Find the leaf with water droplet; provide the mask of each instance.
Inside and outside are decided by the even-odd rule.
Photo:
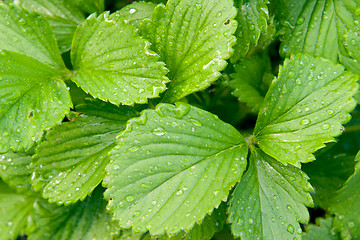
[[[305,240],[318,240],[322,239],[331,240],[341,240],[340,232],[334,230],[333,227],[333,217],[329,216],[326,218],[316,218],[315,222],[317,223],[315,224],[310,224],[305,226],[305,231],[302,235],[302,239]]]
[[[150,2],[134,2],[132,3],[127,5],[118,11],[123,18],[131,24],[138,28],[140,24],[143,19],[151,19],[152,14],[154,9],[157,5],[156,3]]]
[[[357,82],[358,76],[344,70],[343,66],[335,64],[327,60],[304,55],[298,55],[290,59],[286,59],[283,66],[280,67],[278,78],[272,82],[269,90],[266,95],[258,117],[254,132],[255,138],[262,150],[279,161],[286,164],[289,163],[299,167],[301,162],[308,162],[314,160],[312,153],[325,146],[324,143],[334,141],[334,138],[342,133],[342,125],[351,119],[349,114],[354,108],[357,102],[352,98],[359,89]],[[284,94],[282,90],[285,86],[290,94]],[[299,78],[303,84],[297,84]],[[295,74],[289,74],[290,71]]]
[[[203,218],[223,201],[225,201],[232,186],[239,180],[246,166],[247,148],[244,138],[236,129],[218,119],[215,115],[184,103],[178,103],[177,105],[163,104],[158,105],[155,110],[144,110],[140,117],[129,120],[126,129],[117,136],[118,147],[111,151],[110,156],[111,161],[107,168],[108,173],[103,182],[108,188],[105,197],[113,199],[109,209],[119,221],[121,228],[132,228],[142,232],[150,231],[151,235],[157,236],[165,233],[174,235],[182,230],[190,231],[196,222],[201,222]],[[127,151],[134,146],[140,147],[137,151]],[[134,217],[136,210],[144,213]],[[127,201],[129,195],[133,196],[133,201]],[[116,170],[112,169],[116,165],[123,166]],[[115,157],[118,153],[122,158]],[[162,222],[158,219],[168,219]],[[195,125],[196,131],[192,131]],[[186,213],[190,213],[187,218]],[[151,180],[152,184],[147,183]]]
[[[155,98],[166,89],[166,83],[169,81],[166,75],[168,71],[157,55],[149,49],[149,43],[139,36],[136,28],[130,24],[126,23],[119,13],[114,13],[110,15],[107,11],[97,17],[93,14],[82,24],[76,30],[72,46],[71,59],[73,66],[76,71],[72,79],[78,86],[95,97],[117,104],[133,105],[135,103],[146,103],[149,98]],[[101,35],[96,34],[101,31]]]
[[[169,70],[169,77],[171,81],[164,96],[164,101],[171,102],[178,100],[187,95],[210,86],[210,84],[218,79],[222,70],[226,67],[226,59],[230,58],[233,52],[232,46],[236,43],[234,35],[238,23],[234,19],[236,15],[236,9],[233,5],[233,0],[223,0],[220,2],[216,0],[200,0],[195,3],[191,0],[169,0],[166,5],[160,5],[155,8],[151,20],[147,19],[143,20],[139,28],[142,35],[152,43],[152,49],[161,56],[161,60],[165,62]],[[222,15],[216,14],[221,11]]]
[[[236,187],[233,193],[228,212],[232,230],[235,237],[242,236],[242,239],[292,239],[295,237],[300,237],[300,233],[294,230],[300,227],[299,223],[307,223],[309,220],[309,215],[306,206],[312,206],[312,200],[309,192],[313,190],[308,182],[308,178],[301,170],[291,165],[285,166],[257,148],[251,155],[249,168]],[[248,219],[238,224],[238,219]],[[291,176],[294,180],[290,180]]]

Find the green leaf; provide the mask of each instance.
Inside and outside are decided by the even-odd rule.
[[[78,7],[84,11],[89,14],[96,12],[98,14],[102,13],[105,9],[105,1],[103,0],[79,0],[75,1],[71,0],[67,0],[69,1],[73,4],[77,5]]]
[[[30,178],[31,172],[30,174],[29,166],[31,162],[31,156],[24,153],[7,152],[7,153],[0,155],[0,176],[3,180],[5,182],[10,186],[19,192],[28,192],[31,188],[30,182]]]
[[[321,218],[317,218],[316,221],[316,225],[311,224],[307,226],[306,225],[306,230],[307,231],[302,234],[302,239],[305,240],[318,240],[322,239],[331,240],[341,240],[340,234],[332,229],[333,227],[333,219],[332,217],[328,217],[325,219]]]
[[[17,193],[16,194],[15,190],[9,188],[5,183],[0,180],[0,239],[8,240],[17,239],[18,235],[22,233],[27,223],[27,217],[32,214],[34,201],[37,199],[26,195]]]
[[[316,155],[316,161],[302,165],[302,170],[309,176],[311,185],[314,187],[313,197],[315,205],[325,209],[327,209],[336,191],[339,190],[354,171],[354,159],[360,145],[360,132],[350,132],[346,132],[340,136],[335,145],[328,146],[320,153]]]
[[[360,209],[359,204],[360,198],[360,194],[358,190],[360,186],[360,150],[355,159],[356,163],[355,168],[355,172],[347,181],[342,189],[338,191],[333,200],[332,204],[330,204],[329,211],[335,215],[334,223],[333,224],[336,229],[341,232],[342,238],[353,239],[359,239],[360,235]]]
[[[82,11],[78,8],[71,2],[76,2],[78,1],[60,0],[39,0],[35,1],[31,0],[20,0],[15,2],[25,9],[30,12],[35,12],[43,16],[49,23],[53,30],[58,44],[60,49],[60,52],[64,52],[70,49],[73,36],[77,26],[85,20],[85,17]]]
[[[0,2],[0,49],[11,51],[24,54],[52,67],[64,70],[65,66],[60,56],[58,47],[57,47],[54,35],[50,26],[47,21],[35,14],[30,14],[26,11],[15,6],[5,4]]]
[[[70,96],[65,84],[61,79],[65,77],[59,71],[48,66],[30,57],[17,53],[4,50],[0,50],[0,128],[0,152],[6,152],[10,150],[19,151],[32,147],[35,142],[40,140],[44,130],[61,122],[71,106]]]
[[[360,44],[360,40],[359,31],[353,32],[355,31],[348,30],[350,31],[346,31],[346,33],[344,36],[344,46],[346,53],[347,54],[340,54],[340,60],[346,67],[347,68],[358,74],[360,74],[360,50],[359,46]]]
[[[141,21],[146,18],[151,19],[151,18],[154,8],[158,5],[152,2],[134,2],[132,3],[127,5],[120,10],[118,11],[124,19],[135,26],[135,27],[139,28]]]
[[[295,53],[308,53],[312,55],[327,58],[337,63],[339,57],[339,53],[344,53],[343,36],[346,30],[353,30],[357,28],[358,20],[357,8],[360,7],[360,0],[342,0],[338,1],[328,0],[305,0],[301,1],[295,0],[277,0],[275,3],[276,15],[280,23],[283,34],[283,41],[280,47],[280,53],[283,57],[287,57]]]
[[[342,124],[350,120],[350,116],[348,113],[354,109],[356,102],[352,97],[358,90],[358,86],[357,82],[358,76],[344,70],[341,65],[336,65],[327,60],[304,55],[300,55],[293,58],[285,60],[284,65],[280,69],[278,78],[273,81],[266,95],[258,117],[254,132],[254,140],[264,152],[285,164],[289,163],[299,167],[301,162],[308,162],[314,160],[313,152],[320,148],[324,147],[324,143],[334,141],[334,137],[340,135],[343,130]]]
[[[167,71],[163,63],[158,61],[158,56],[148,49],[149,43],[138,36],[135,27],[127,23],[121,18],[119,13],[110,14],[110,17],[108,12],[102,14],[97,18],[92,14],[83,24],[79,26],[75,34],[71,53],[71,57],[75,72],[72,80],[85,91],[98,98],[117,104],[133,105],[135,103],[146,103],[148,98],[155,98],[166,89],[165,85],[168,80],[166,76]]]
[[[259,111],[260,107],[262,104],[267,91],[274,77],[271,71],[271,64],[269,56],[267,53],[247,59],[235,65],[235,73],[231,75],[232,80],[229,82],[229,86],[235,90],[232,93],[240,102],[244,102],[256,112]]]
[[[110,214],[106,213],[106,202],[103,198],[103,189],[99,187],[94,190],[94,191],[91,197],[87,197],[83,202],[68,206],[58,206],[43,200],[37,202],[35,213],[29,220],[30,223],[27,229],[28,240],[41,240],[45,239],[60,240],[109,240],[113,239],[113,233],[116,233],[115,222],[112,222]]]
[[[133,227],[134,232],[145,232],[149,230],[150,234],[156,236],[166,234],[173,235],[183,230],[190,231],[196,222],[201,222],[203,218],[222,202],[226,200],[230,189],[239,180],[246,166],[247,149],[245,141],[241,134],[232,126],[221,121],[214,115],[202,110],[180,102],[175,106],[168,104],[159,104],[155,110],[145,110],[139,118],[130,120],[125,131],[117,136],[117,145],[111,153],[110,163],[107,167],[108,174],[104,183],[108,188],[105,194],[106,198],[110,198],[108,207],[123,228]]]
[[[173,102],[189,94],[208,87],[211,83],[218,79],[222,70],[226,67],[226,61],[233,53],[232,47],[235,43],[235,38],[233,35],[237,27],[237,23],[234,19],[236,15],[236,9],[234,8],[232,0],[225,0],[221,1],[213,0],[200,0],[195,3],[191,0],[168,0],[166,7],[160,5],[154,9],[152,20],[144,20],[140,26],[140,30],[143,36],[150,40],[153,45],[153,49],[161,56],[161,60],[165,62],[168,69],[170,70],[169,75],[171,82],[164,97],[164,101]]]
[[[313,190],[308,181],[308,177],[299,169],[291,165],[285,166],[257,148],[250,157],[250,164],[249,168],[236,187],[230,203],[229,214],[229,220],[232,225],[232,231],[235,237],[241,236],[242,240],[253,239],[291,239],[299,238],[302,231],[298,222],[306,224],[309,220],[309,215],[306,206],[312,206],[312,200],[309,192]]]
[[[121,131],[125,129],[126,121],[130,118],[136,116],[133,110],[127,107],[118,108],[110,104],[91,102],[87,105],[81,105],[76,107],[77,110],[86,113],[81,115],[72,114],[69,116],[70,122],[65,122],[60,125],[55,127],[46,134],[45,139],[36,149],[36,152],[32,159],[32,181],[34,189],[38,191],[42,191],[44,198],[46,198],[51,202],[55,202],[59,204],[67,204],[82,200],[93,191],[93,190],[101,181],[105,175],[105,168],[108,163],[107,154],[115,145],[115,136]]]
[[[235,6],[238,6],[239,11],[236,18],[239,24],[239,26],[236,31],[235,35],[237,38],[237,43],[234,48],[235,49],[234,54],[231,60],[235,62],[245,57],[248,52],[251,45],[256,46],[260,37],[261,33],[265,33],[267,30],[269,18],[269,14],[267,4],[270,2],[267,0],[235,0]]]

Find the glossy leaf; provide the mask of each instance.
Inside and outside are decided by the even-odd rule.
[[[27,229],[28,240],[34,240],[50,239],[57,240],[109,240],[113,239],[113,233],[116,234],[116,229],[115,222],[112,222],[111,217],[106,211],[106,201],[103,200],[103,189],[99,187],[93,191],[93,195],[88,197],[82,202],[68,206],[58,206],[55,204],[51,204],[44,200],[38,201],[35,207],[35,213],[29,220],[29,226]]]
[[[107,154],[115,145],[115,136],[121,131],[125,129],[126,121],[130,118],[136,116],[135,112],[131,109],[127,107],[118,108],[110,104],[94,102],[87,105],[81,105],[75,108],[79,111],[84,112],[84,114],[70,114],[70,122],[65,122],[48,131],[44,141],[36,148],[36,152],[32,159],[32,169],[33,173],[32,178],[33,187],[38,191],[42,191],[44,197],[51,202],[55,202],[59,204],[67,204],[82,200],[93,191],[93,190],[101,181],[105,175],[105,168],[108,163]]]
[[[266,95],[258,117],[254,132],[254,140],[264,152],[285,164],[289,163],[299,167],[301,162],[308,162],[314,160],[313,152],[320,148],[324,147],[324,143],[334,141],[334,138],[342,133],[343,129],[342,125],[350,120],[350,116],[348,113],[354,109],[356,102],[352,97],[358,90],[358,86],[357,82],[358,76],[344,70],[341,65],[336,65],[331,62],[324,59],[304,55],[300,55],[293,58],[285,60],[284,65],[280,69],[278,78],[273,81]]]
[[[307,223],[309,220],[309,215],[306,206],[312,206],[312,200],[309,192],[313,190],[308,181],[308,177],[299,169],[291,165],[285,166],[258,149],[251,155],[249,168],[236,187],[232,195],[229,211],[229,220],[231,224],[233,235],[244,240],[261,239],[288,239],[299,238],[302,231],[299,223]]]
[[[35,142],[40,140],[44,130],[61,122],[71,106],[70,96],[65,84],[62,80],[63,76],[59,71],[48,66],[32,58],[18,53],[0,50],[0,134],[0,152],[6,152],[10,149],[16,151],[26,150],[32,147]]]
[[[330,204],[329,211],[335,215],[334,223],[333,224],[336,229],[341,232],[342,238],[357,239],[360,237],[360,208],[359,204],[360,198],[360,194],[358,190],[360,185],[360,173],[359,175],[360,167],[359,163],[360,159],[360,151],[355,158],[356,163],[355,168],[355,172],[347,181],[342,189],[338,191],[336,195],[333,200],[332,204]]]
[[[117,12],[121,13],[120,14],[124,19],[138,28],[139,27],[142,20],[147,18],[151,19],[153,11],[157,4],[156,4],[152,2],[134,2],[132,3],[127,5]]]
[[[235,73],[231,75],[232,80],[229,82],[229,86],[235,90],[231,93],[241,102],[244,102],[256,112],[260,109],[267,91],[274,77],[271,71],[271,64],[269,56],[266,54],[261,55],[253,57],[249,59],[246,59],[238,64],[235,65]]]
[[[358,74],[360,74],[360,47],[359,49],[360,44],[360,40],[359,31],[353,32],[355,31],[348,30],[344,36],[344,45],[346,53],[347,54],[340,54],[340,61],[350,70]]]
[[[231,60],[234,62],[245,57],[248,52],[251,45],[256,46],[261,34],[266,32],[267,30],[269,18],[269,13],[267,5],[269,3],[268,0],[235,0],[235,5],[239,10],[236,19],[239,24],[235,35],[237,38],[237,43],[234,48],[234,55]]]
[[[341,240],[340,234],[337,232],[333,230],[333,217],[329,217],[325,219],[321,218],[317,218],[316,221],[317,225],[311,224],[306,227],[306,231],[302,235],[302,239],[305,240],[317,240],[321,239],[332,240]]]
[[[105,195],[110,200],[108,207],[123,228],[133,227],[134,232],[145,232],[149,230],[150,234],[156,236],[165,234],[174,235],[182,230],[190,231],[196,222],[201,222],[207,213],[211,213],[221,202],[226,200],[232,186],[239,180],[246,166],[247,147],[243,137],[236,129],[220,120],[214,115],[202,110],[180,102],[175,106],[168,104],[158,105],[156,109],[143,111],[140,118],[130,120],[125,131],[117,136],[117,145],[111,153],[111,161],[107,168],[108,174],[105,179],[105,184],[108,188]]]
[[[26,11],[13,5],[7,5],[0,2],[0,49],[7,50],[24,54],[52,67],[60,69],[65,69],[65,66],[62,60],[51,28],[47,21],[35,14],[30,14]]]
[[[107,11],[96,18],[95,15],[91,15],[83,24],[79,26],[75,34],[72,47],[71,57],[75,72],[72,80],[85,91],[98,98],[117,104],[133,105],[135,103],[146,103],[148,98],[155,98],[166,89],[165,85],[168,80],[166,76],[167,71],[163,63],[158,61],[158,56],[148,49],[149,43],[137,35],[136,29],[133,25],[128,24],[121,18],[119,13],[114,13],[110,15]]]
[[[0,175],[1,179],[14,189],[15,189],[19,192],[27,192],[31,190],[30,179],[31,174],[29,168],[31,161],[31,156],[24,153],[8,152],[0,155]]]
[[[276,0],[275,6],[283,33],[283,41],[281,47],[281,56],[288,56],[295,53],[308,53],[317,56],[327,58],[337,63],[340,54],[344,54],[343,37],[346,30],[352,30],[356,29],[359,22],[359,18],[357,12],[360,5],[360,0],[304,0],[300,1],[294,0],[289,1],[281,0]]]
[[[28,195],[16,193],[15,190],[9,188],[5,183],[0,180],[0,235],[0,239],[13,240],[17,239],[17,238],[20,233],[24,233],[24,230],[27,223],[27,217],[32,214],[34,201],[36,200],[36,198],[27,196]]]
[[[195,3],[191,0],[169,0],[164,8],[163,4],[156,7],[153,13],[152,20],[144,20],[140,27],[141,32],[144,37],[150,40],[153,45],[152,48],[161,56],[161,60],[165,62],[168,69],[170,70],[169,75],[171,82],[168,86],[168,89],[164,96],[164,101],[173,102],[189,94],[206,88],[213,82],[219,78],[221,70],[225,69],[227,59],[232,55],[233,51],[232,47],[235,43],[235,38],[233,35],[237,27],[237,23],[234,19],[236,15],[236,10],[233,6],[233,0],[227,0],[220,1],[214,0],[200,0]]]

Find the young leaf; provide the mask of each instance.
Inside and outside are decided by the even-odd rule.
[[[40,140],[44,130],[61,122],[71,106],[70,96],[65,84],[62,80],[63,76],[59,71],[48,66],[32,58],[19,53],[0,50],[0,128],[1,135],[0,148],[0,152],[6,152],[10,150],[19,151],[26,150],[33,146],[34,142]]]
[[[327,58],[337,63],[339,54],[344,52],[343,41],[343,36],[346,30],[354,30],[358,21],[357,7],[360,7],[360,2],[357,0],[345,0],[339,1],[325,0],[305,0],[301,1],[295,0],[275,0],[276,15],[279,21],[283,32],[283,40],[280,53],[283,57],[287,57],[295,53],[308,53],[312,55]]]
[[[240,102],[244,102],[256,112],[257,112],[262,104],[267,91],[274,77],[271,72],[271,64],[270,59],[268,54],[263,54],[263,55],[244,60],[238,64],[235,65],[235,73],[231,75],[232,80],[229,82],[229,86],[235,90],[232,93]]]
[[[0,2],[0,49],[11,51],[24,54],[52,67],[64,70],[65,66],[60,56],[58,47],[57,47],[54,35],[50,26],[47,21],[35,14],[30,14],[26,11],[13,5],[7,5]]]
[[[145,232],[149,230],[150,234],[156,236],[166,234],[173,235],[183,230],[190,231],[196,222],[201,222],[207,213],[211,213],[221,202],[226,200],[230,189],[239,180],[246,166],[247,148],[244,138],[236,129],[220,120],[214,115],[202,110],[180,102],[175,106],[168,104],[161,104],[154,110],[146,110],[142,113],[140,118],[130,120],[125,131],[117,136],[117,145],[111,153],[110,163],[107,167],[108,175],[105,179],[105,184],[108,188],[105,194],[106,198],[110,198],[108,207],[123,228],[133,227],[134,232]]]
[[[350,118],[349,112],[354,109],[356,102],[352,97],[358,90],[358,86],[357,82],[358,76],[344,70],[341,65],[336,65],[327,60],[304,55],[300,55],[290,59],[286,59],[283,66],[280,69],[278,78],[273,81],[262,105],[254,131],[254,136],[255,140],[259,146],[264,152],[285,164],[289,163],[299,167],[301,162],[308,162],[314,160],[313,152],[320,148],[324,147],[324,143],[334,141],[334,137],[340,135],[343,129],[342,124],[347,122]]]
[[[359,220],[360,212],[359,202],[360,200],[360,195],[358,190],[360,185],[360,176],[359,172],[360,168],[360,153],[359,151],[355,159],[356,163],[355,168],[355,173],[348,179],[343,188],[339,191],[337,193],[333,200],[332,204],[330,204],[329,211],[335,215],[334,223],[333,224],[336,229],[341,232],[342,238],[355,239],[360,238],[360,218]]]
[[[112,222],[110,214],[106,213],[106,201],[103,200],[103,189],[99,187],[94,190],[94,191],[91,197],[87,197],[83,202],[68,206],[58,206],[43,200],[38,201],[35,207],[35,213],[29,220],[30,224],[27,230],[28,239],[33,240],[51,239],[54,240],[113,240],[113,233],[116,233],[115,222]]]
[[[316,221],[316,225],[311,224],[311,225],[306,226],[306,230],[307,231],[302,234],[302,239],[305,240],[318,240],[322,239],[331,240],[341,240],[340,234],[339,233],[334,231],[333,228],[333,217],[329,217],[325,219],[321,218],[317,218]]]
[[[35,12],[41,15],[46,19],[47,19],[54,32],[58,45],[60,49],[60,52],[64,52],[70,49],[73,36],[77,26],[85,20],[84,13],[71,2],[73,1],[63,0],[39,0],[35,1],[31,0],[19,0],[15,2],[25,9],[30,12]]]
[[[1,179],[14,189],[20,192],[27,192],[31,189],[30,180],[30,173],[29,166],[31,162],[31,156],[24,153],[19,153],[7,152],[7,153],[0,155],[0,175]]]
[[[85,91],[98,98],[117,104],[133,105],[135,103],[146,103],[148,98],[155,98],[166,89],[165,85],[168,80],[166,76],[167,71],[163,63],[158,61],[158,56],[148,49],[149,43],[138,36],[135,27],[127,23],[121,18],[119,13],[114,13],[110,15],[107,11],[96,18],[95,15],[91,15],[83,24],[79,26],[75,34],[72,47],[71,57],[75,72],[72,80]]]
[[[151,19],[151,18],[154,8],[158,5],[152,2],[134,2],[132,3],[127,5],[120,10],[118,11],[124,19],[135,26],[135,27],[139,28],[141,21],[146,18]]]
[[[250,45],[256,46],[260,37],[261,33],[265,33],[267,29],[269,18],[269,14],[267,4],[270,2],[267,0],[235,0],[235,6],[237,6],[239,10],[236,18],[237,22],[238,20],[239,26],[236,31],[235,35],[237,38],[237,43],[234,48],[234,54],[231,59],[233,63],[245,57],[249,49]]]
[[[230,203],[229,214],[229,220],[232,224],[232,231],[235,237],[241,236],[242,240],[263,239],[291,239],[299,238],[302,231],[298,222],[306,224],[309,220],[309,215],[306,206],[312,206],[312,200],[309,193],[312,189],[311,185],[307,182],[308,177],[299,169],[291,165],[285,166],[263,152],[259,148],[253,152],[250,158],[250,164],[249,168],[236,187]]]
[[[27,217],[32,213],[34,201],[37,199],[26,195],[17,193],[12,189],[9,188],[5,183],[0,180],[0,235],[0,239],[6,239],[13,240],[17,239],[18,235],[23,232],[25,227],[27,223]]]
[[[93,104],[78,106],[76,108],[86,113],[79,115],[71,114],[69,117],[71,121],[55,127],[46,134],[45,139],[36,149],[36,153],[33,157],[31,170],[33,171],[32,180],[34,189],[38,191],[42,190],[43,196],[51,202],[55,202],[59,204],[67,204],[82,200],[93,191],[93,190],[101,181],[105,175],[105,168],[108,163],[107,154],[115,145],[115,137],[120,131],[124,130],[128,119],[137,115],[130,108],[126,107],[118,108],[110,104],[103,103],[99,105]],[[98,108],[103,108],[99,112]]]
[[[152,20],[144,20],[140,26],[142,35],[149,39],[153,45],[153,49],[159,54],[169,70],[169,75],[171,82],[167,91],[164,97],[164,101],[173,102],[189,94],[207,87],[213,82],[218,79],[220,75],[220,71],[224,69],[226,65],[225,59],[229,58],[233,51],[232,47],[235,43],[235,38],[233,35],[237,27],[237,23],[234,19],[236,15],[236,10],[233,6],[233,0],[227,0],[220,1],[214,0],[200,0],[195,3],[191,0],[169,0],[165,9],[163,5],[156,7],[153,13]]]

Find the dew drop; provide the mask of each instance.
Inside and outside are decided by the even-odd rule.
[[[332,115],[334,112],[333,110],[329,109],[327,111],[328,114]]]
[[[129,11],[130,14],[134,14],[137,10],[133,8],[130,8]]]
[[[178,194],[178,196],[183,194],[183,191],[181,189],[177,191],[176,194],[177,196]]]
[[[287,228],[287,231],[292,234],[293,234],[295,230],[293,226],[290,224],[289,224]]]
[[[312,121],[309,119],[305,119],[307,118],[303,119],[300,121],[301,126],[302,125],[306,125],[310,123]]]
[[[323,130],[326,130],[330,128],[330,124],[329,123],[325,123],[322,127]]]
[[[161,136],[165,135],[166,131],[161,127],[159,127],[155,129],[154,128],[153,133],[154,135]]]
[[[247,221],[251,224],[255,223],[254,222],[254,219],[251,218]]]
[[[115,164],[113,167],[114,170],[116,170],[120,168],[119,165]]]
[[[130,195],[126,197],[126,201],[131,202],[135,199],[134,198],[132,195]]]
[[[140,215],[141,213],[141,211],[138,211],[138,210],[134,212],[133,217],[136,217]]]

